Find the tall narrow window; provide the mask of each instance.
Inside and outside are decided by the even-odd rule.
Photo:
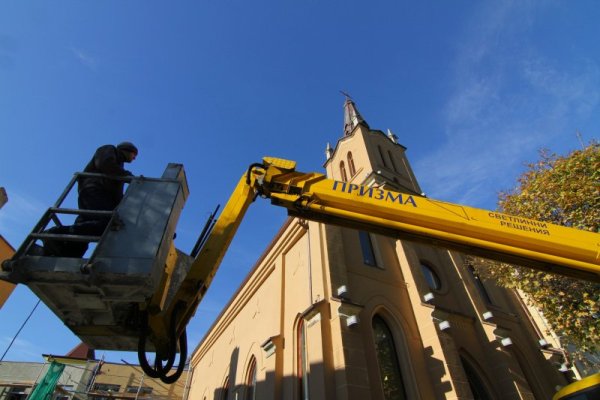
[[[359,238],[362,252],[363,256],[363,260],[364,264],[371,266],[377,266],[375,254],[372,241],[369,233],[364,231],[359,231]]]
[[[391,331],[385,321],[377,315],[373,318],[372,325],[375,341],[376,352],[384,398],[388,400],[406,399],[407,397],[403,381],[399,362],[397,356],[397,351]]]
[[[297,367],[298,373],[298,398],[301,400],[308,400],[309,398],[308,366],[308,357],[306,343],[306,333],[304,320],[301,320],[298,325],[297,338],[298,347],[297,352],[297,357],[298,363]]]
[[[392,166],[392,167],[395,172],[399,172],[396,166],[392,152],[388,150],[388,155],[390,159]]]
[[[387,167],[387,163],[386,162],[384,153],[381,147],[382,146],[378,146],[378,150],[384,167]]]
[[[475,284],[480,294],[486,303],[491,304],[492,304],[492,301],[480,277],[476,272],[474,268],[470,265],[467,266],[467,267],[471,274],[475,282]]]
[[[356,169],[354,164],[353,157],[351,152],[348,152],[347,157],[348,165],[351,178],[352,177],[356,174]]]
[[[473,366],[462,356],[460,356],[461,363],[465,372],[468,382],[475,400],[483,400],[492,399],[488,392],[485,385]]]
[[[246,381],[246,393],[245,400],[256,400],[256,373],[257,375],[256,361],[255,357],[252,357],[249,364],[247,372]]]
[[[340,164],[340,170],[342,181],[347,182],[348,180],[348,178],[346,172],[345,165],[343,161],[341,161]]]

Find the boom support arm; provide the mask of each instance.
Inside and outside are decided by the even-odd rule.
[[[291,215],[313,220],[360,229],[407,239],[423,241],[506,262],[592,281],[600,281],[600,235],[594,233],[515,216],[430,199],[418,196],[328,179],[320,174],[306,174],[298,173],[276,174],[271,166],[267,173],[266,183],[260,187],[262,195],[271,198],[273,204],[286,207]]]
[[[178,331],[183,330],[209,286],[227,249],[249,206],[257,195],[271,200],[272,204],[286,208],[291,216],[375,232],[400,238],[421,241],[528,267],[592,281],[600,282],[600,235],[524,218],[449,203],[418,196],[328,179],[322,174],[297,172],[293,161],[265,157],[262,164],[254,164],[240,180],[204,245],[195,260],[169,309],[164,311],[171,315],[172,307],[184,305],[185,310],[177,320]],[[150,326],[158,328],[166,324],[160,320],[165,314],[150,315]]]

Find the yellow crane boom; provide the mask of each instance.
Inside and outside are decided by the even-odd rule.
[[[199,294],[203,294],[215,271],[248,207],[257,195],[271,200],[272,204],[287,208],[289,215],[409,239],[423,241],[503,261],[592,281],[600,281],[600,234],[569,228],[535,220],[434,200],[424,197],[327,179],[323,174],[297,172],[293,161],[265,157],[263,164],[256,164],[242,177],[224,209],[204,247],[194,261],[188,277],[202,288]]]
[[[303,173],[295,170],[296,162],[266,156],[261,164],[253,164],[240,180],[201,250],[192,265],[172,304],[187,304],[177,324],[179,330],[184,328],[207,290],[246,211],[256,196],[270,199],[272,204],[286,208],[292,216],[374,232],[405,239],[422,241],[502,261],[600,283],[600,238],[599,234],[520,217],[430,199],[425,197],[328,179],[320,173]],[[165,310],[164,314],[150,315],[150,327],[165,327],[164,315],[171,315],[173,310]]]

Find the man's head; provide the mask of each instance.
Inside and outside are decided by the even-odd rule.
[[[122,152],[125,156],[125,162],[132,162],[136,157],[138,153],[138,149],[137,148],[133,143],[129,142],[123,142],[117,145],[117,149]]]

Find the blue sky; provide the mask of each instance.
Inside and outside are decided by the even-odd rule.
[[[129,168],[136,174],[159,177],[168,162],[184,163],[191,193],[178,226],[177,247],[189,252],[207,216],[216,204],[223,204],[246,167],[266,154],[296,160],[300,170],[322,172],[326,143],[335,144],[342,134],[342,90],[349,92],[372,129],[392,130],[404,146],[423,190],[432,198],[494,209],[498,191],[512,187],[526,162],[535,160],[540,147],[564,154],[600,136],[600,8],[595,1],[429,1],[197,1],[4,1],[0,5],[0,185],[6,188],[10,200],[0,211],[0,233],[16,248],[46,208],[53,203],[74,172],[82,169],[98,145],[129,140],[139,145],[139,157]],[[285,212],[260,201],[253,205],[211,288],[188,328],[189,347],[194,348],[285,219]],[[46,307],[40,306],[4,359],[41,361],[41,353],[64,354],[80,342]],[[19,287],[0,312],[0,351],[4,351],[37,300],[26,287]],[[108,360],[136,362],[135,353],[104,353]]]

